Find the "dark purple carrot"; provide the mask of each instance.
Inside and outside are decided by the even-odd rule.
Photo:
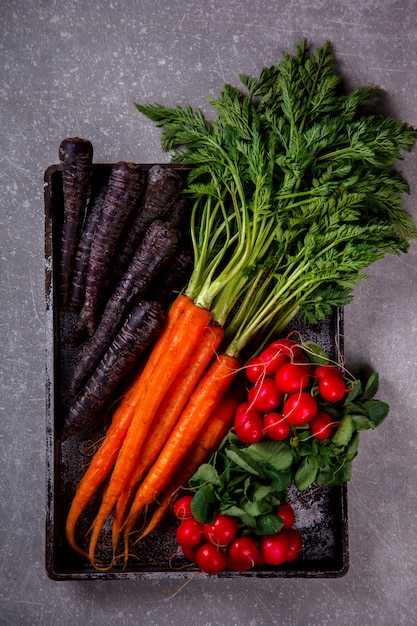
[[[193,257],[191,251],[186,248],[182,248],[178,252],[171,261],[163,270],[159,280],[154,283],[148,293],[149,297],[160,302],[164,309],[171,303],[187,283],[192,271],[193,265]]]
[[[74,394],[93,369],[126,318],[130,308],[153,282],[163,268],[173,257],[177,249],[180,239],[179,231],[171,228],[157,219],[148,228],[142,241],[132,259],[128,269],[106,304],[101,320],[94,334],[86,344],[82,352],[72,379],[70,392]]]
[[[75,258],[71,288],[68,306],[70,311],[77,313],[81,310],[84,300],[86,278],[92,242],[96,227],[101,213],[101,209],[107,192],[107,187],[103,186],[99,192],[94,198],[89,206],[88,211]]]
[[[167,222],[174,228],[182,228],[187,218],[189,218],[191,207],[189,198],[184,194],[180,194],[170,207],[164,219]]]
[[[61,244],[60,267],[60,289],[61,301],[63,308],[67,306],[76,252],[78,246],[89,193],[91,184],[93,149],[91,141],[77,137],[63,139],[59,147],[59,159],[62,166],[62,175],[64,210]]]
[[[158,302],[143,300],[134,306],[130,314],[84,387],[79,394],[70,408],[63,429],[63,438],[67,437],[82,428],[94,415],[99,419],[99,412],[110,399],[123,378],[138,361],[141,356],[160,332],[166,316]]]
[[[154,165],[149,170],[144,195],[135,212],[134,211],[123,232],[117,249],[113,271],[114,279],[116,283],[124,273],[129,262],[144,235],[146,229],[153,221],[164,218],[173,203],[179,195],[182,189],[182,179],[173,169],[159,165]]]
[[[89,334],[93,334],[95,329],[101,293],[107,274],[112,263],[114,254],[120,234],[132,210],[141,194],[144,182],[144,174],[142,169],[134,163],[120,161],[113,166],[109,179],[107,191],[102,207],[101,213],[92,242],[86,284],[84,305],[80,315],[81,325],[85,325]]]

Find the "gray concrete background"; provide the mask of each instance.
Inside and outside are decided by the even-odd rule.
[[[305,35],[315,47],[331,39],[342,71],[352,85],[376,83],[387,91],[387,107],[392,114],[417,126],[417,3],[413,0],[293,0],[285,2],[278,0],[99,0],[95,2],[47,0],[1,0],[0,5],[1,104],[0,233],[1,344],[0,455],[0,623],[17,625],[190,625],[297,626],[372,625],[401,626],[417,624],[417,421],[416,350],[417,336],[416,241],[406,256],[388,258],[371,267],[372,279],[361,284],[345,313],[345,354],[350,370],[366,364],[381,372],[380,398],[390,402],[392,414],[379,430],[364,434],[349,490],[350,570],[343,579],[195,580],[171,599],[165,599],[178,590],[180,582],[51,582],[44,572],[45,474],[43,238],[43,171],[57,160],[58,145],[63,137],[77,134],[93,140],[96,162],[114,162],[121,159],[151,162],[164,159],[159,149],[159,132],[133,109],[133,101],[155,101],[206,106],[205,97],[217,95],[225,81],[235,82],[237,73],[257,74],[263,66],[278,62],[282,48],[291,52],[296,42]],[[405,204],[417,219],[417,155],[416,151],[400,164],[412,188]]]

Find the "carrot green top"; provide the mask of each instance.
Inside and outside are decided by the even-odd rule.
[[[226,84],[219,98],[208,100],[216,112],[215,119],[209,121],[200,109],[194,110],[189,106],[168,108],[158,104],[136,105],[137,109],[162,127],[161,143],[164,150],[173,150],[172,161],[194,165],[188,179],[187,193],[195,200],[190,226],[194,250],[194,269],[185,293],[197,304],[210,310],[213,321],[224,326],[229,345],[227,352],[235,357],[256,335],[259,346],[273,333],[280,333],[295,315],[300,314],[311,321],[321,320],[334,307],[349,303],[358,280],[365,277],[364,271],[371,263],[389,253],[406,252],[411,239],[417,237],[415,225],[403,206],[402,197],[408,190],[407,181],[393,166],[403,151],[411,151],[417,138],[417,131],[407,124],[370,110],[382,96],[382,90],[375,86],[344,90],[341,77],[335,72],[333,51],[329,42],[311,54],[306,40],[301,40],[293,57],[284,52],[279,65],[263,69],[258,79],[243,75],[239,76],[243,89]]]

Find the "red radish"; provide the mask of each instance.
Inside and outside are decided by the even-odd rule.
[[[283,521],[283,528],[286,529],[290,528],[294,524],[295,518],[295,514],[293,509],[291,505],[287,503],[288,504],[283,504],[279,506],[277,513],[278,517],[280,517]]]
[[[291,430],[290,424],[286,420],[280,413],[276,412],[264,414],[263,422],[264,428],[264,433],[271,439],[277,441],[282,441],[286,439],[290,434]]]
[[[239,404],[236,409],[235,414],[235,419],[237,419],[244,415],[249,411],[254,411],[254,409],[252,409],[247,401],[244,401]]]
[[[347,390],[344,380],[339,376],[333,375],[329,375],[322,378],[319,382],[318,389],[319,387],[319,392],[323,399],[329,402],[334,403],[338,402],[342,400]]]
[[[249,359],[246,365],[245,370],[246,376],[248,380],[252,383],[256,383],[261,377],[265,375],[265,363],[258,357],[254,357]]]
[[[210,574],[215,574],[220,572],[226,568],[227,564],[227,560],[224,553],[211,543],[207,542],[203,542],[197,549],[195,555],[195,561],[198,567],[204,572]]]
[[[248,403],[244,403],[238,406],[235,416],[234,425],[235,433],[243,443],[251,444],[259,441],[264,437],[263,428],[263,421],[261,416],[258,412],[251,408]]]
[[[256,567],[261,567],[265,565],[265,562],[261,554],[259,553],[258,557],[255,564]]]
[[[232,516],[216,513],[214,521],[210,524],[208,523],[203,525],[203,530],[205,538],[211,543],[217,547],[224,547],[230,544],[230,543],[235,537],[238,531],[238,526],[236,520]]]
[[[183,520],[179,525],[176,531],[176,537],[178,542],[181,547],[193,548],[200,544],[203,538],[203,524],[199,522],[194,518],[189,518]]]
[[[231,555],[226,554],[227,564],[228,569],[235,571],[243,572],[251,569],[255,566],[249,561],[245,562],[246,563],[233,560],[230,556]]]
[[[329,438],[332,433],[332,419],[328,413],[324,411],[319,411],[311,421],[309,425],[311,434],[318,440],[325,440]]]
[[[302,549],[303,544],[302,539],[300,532],[293,528],[289,528],[281,531],[285,533],[289,541],[289,549],[286,561],[290,562],[296,559]]]
[[[191,563],[195,563],[195,560],[196,548],[189,548],[185,546],[181,546],[181,549],[186,559],[188,559]]]
[[[286,363],[290,361],[290,356],[278,348],[271,346],[269,346],[262,351],[259,357],[260,361],[265,364],[264,367],[264,371],[266,376],[274,376],[280,367]]]
[[[323,365],[318,365],[314,370],[314,376],[318,379],[316,380],[320,380],[330,375],[335,375],[341,377],[342,377],[342,373],[340,371],[336,366],[332,365],[327,365],[321,364]]]
[[[276,410],[281,404],[283,397],[282,391],[280,391],[272,378],[265,378],[260,380],[249,390],[248,397],[248,402],[253,409],[260,413],[267,413]]]
[[[295,426],[301,426],[311,421],[316,414],[318,409],[317,403],[314,397],[310,393],[303,391],[304,392],[291,394],[284,404],[283,411],[283,415],[290,425]]]
[[[299,359],[304,357],[304,352],[301,346],[295,342],[291,340],[287,339],[280,339],[271,343],[270,347],[277,349],[282,353],[290,357],[291,360]]]
[[[295,363],[293,364],[303,367],[309,377],[309,382],[311,382],[313,378],[314,374],[314,368],[312,364],[306,360],[304,359],[300,359],[293,362]]]
[[[173,512],[176,518],[180,520],[188,519],[193,517],[191,509],[191,504],[193,496],[191,495],[184,495],[179,498],[175,501],[173,508]]]
[[[276,385],[281,392],[285,394],[289,394],[305,390],[308,386],[310,381],[309,371],[303,364],[290,363],[286,363],[276,372],[275,381]]]
[[[263,535],[260,541],[261,555],[265,562],[270,565],[278,565],[284,563],[287,559],[290,548],[290,540],[285,531],[278,531],[280,532],[270,535]]]
[[[239,571],[244,571],[251,568],[256,565],[259,559],[259,550],[257,542],[251,536],[243,535],[234,540],[230,545],[228,549],[228,565],[231,569],[235,569]]]

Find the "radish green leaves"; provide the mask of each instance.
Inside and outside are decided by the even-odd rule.
[[[329,412],[336,425],[333,436],[322,440],[312,437],[308,426],[297,428],[290,438],[284,441],[275,441],[265,438],[255,444],[245,445],[231,429],[219,448],[205,464],[201,465],[190,481],[189,486],[194,492],[192,504],[194,516],[203,523],[210,521],[216,511],[234,516],[258,534],[266,534],[280,529],[270,527],[272,513],[280,503],[285,501],[288,487],[292,482],[301,493],[314,484],[321,486],[337,486],[345,483],[351,479],[352,463],[358,452],[360,431],[374,429],[384,421],[389,411],[389,404],[374,398],[378,390],[378,373],[373,373],[366,382],[356,378],[342,404],[323,403],[320,407]]]

